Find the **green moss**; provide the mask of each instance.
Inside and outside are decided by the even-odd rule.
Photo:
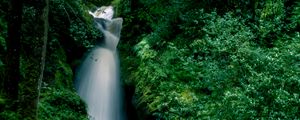
[[[73,72],[69,65],[67,63],[63,63],[65,62],[59,60],[58,62],[57,69],[55,72],[55,86],[59,88],[66,88],[71,90],[73,87],[72,80],[73,82]]]

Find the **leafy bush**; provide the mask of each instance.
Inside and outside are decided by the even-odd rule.
[[[20,116],[19,114],[13,111],[6,110],[0,113],[0,119],[7,120],[19,120]]]
[[[53,89],[49,88],[51,89],[46,90],[46,92],[41,95],[41,99],[39,105],[39,119],[50,119],[48,118],[54,119],[58,119],[77,120],[88,120],[84,102],[82,101],[76,93],[68,90],[60,89]]]
[[[0,93],[0,119],[3,120],[19,120],[20,116],[17,112],[10,109],[9,109],[10,107],[13,103],[6,99],[3,95],[3,94]]]

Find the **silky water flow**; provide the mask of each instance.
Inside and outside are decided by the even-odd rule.
[[[118,56],[116,48],[120,38],[120,34],[122,26],[123,18],[117,18],[110,20],[99,18],[94,18],[96,28],[100,30],[104,36],[104,43],[95,45],[95,46],[87,55],[83,61],[77,73],[75,83],[77,92],[81,98],[87,105],[87,110],[90,120],[125,120],[124,112],[122,108],[122,100],[121,87],[119,79],[119,63]]]

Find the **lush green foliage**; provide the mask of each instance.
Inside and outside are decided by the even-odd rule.
[[[42,99],[39,104],[39,119],[43,119],[45,120],[50,118],[53,119],[59,119],[64,120],[62,119],[69,120],[87,120],[85,105],[76,94],[75,92],[63,89],[54,89],[48,88],[46,92],[42,94]]]
[[[112,4],[116,7],[116,16],[123,17],[124,21],[121,40],[118,46],[121,60],[122,80],[135,87],[135,93],[133,97],[133,103],[137,108],[140,119],[150,118],[155,119],[300,119],[300,33],[300,2],[293,0],[213,0],[112,0],[51,0],[50,5],[50,15],[49,19],[50,25],[46,64],[39,108],[39,119],[87,119],[84,103],[79,98],[73,90],[73,77],[77,66],[84,52],[93,46],[96,40],[102,38],[101,33],[94,28],[92,18],[86,11],[100,6]],[[3,61],[6,48],[5,41],[7,34],[6,10],[3,4],[7,4],[7,0],[1,1],[0,18],[0,80],[5,73]],[[32,33],[31,28],[35,25],[32,21],[34,8],[26,7],[26,1],[23,15],[22,50],[36,46],[28,44],[33,39],[29,37]],[[5,99],[4,95],[0,94],[0,119],[19,119],[18,111],[13,111],[9,109],[14,103]],[[26,76],[24,71],[29,69],[26,56],[21,56],[20,66],[22,77]],[[21,93],[24,85],[29,84],[23,81],[19,84]]]
[[[300,38],[298,28],[299,5],[292,1],[277,0],[257,1],[252,3],[246,2],[233,1],[226,3],[219,1],[212,4],[208,1],[202,1],[207,6],[197,7],[197,1],[169,0],[157,0],[155,1],[139,1],[133,6],[124,5],[123,15],[125,19],[125,24],[121,46],[123,71],[123,77],[127,83],[136,85],[136,106],[145,113],[159,119],[274,119],[299,119],[300,102],[299,98],[300,74],[299,62]],[[141,30],[144,32],[133,31],[134,26],[138,26],[137,30]],[[133,49],[127,48],[135,43]]]

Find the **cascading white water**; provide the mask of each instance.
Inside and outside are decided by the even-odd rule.
[[[95,47],[88,55],[83,63],[81,68],[77,76],[80,80],[77,91],[81,98],[87,103],[89,117],[93,120],[119,120],[123,117],[121,108],[120,89],[120,85],[118,77],[118,59],[117,55],[110,50],[105,48]]]
[[[110,21],[106,19],[95,18],[96,27],[103,33],[105,42],[103,46],[98,45],[90,51],[82,63],[80,68],[76,76],[76,89],[80,97],[86,102],[87,106],[87,111],[89,115],[90,120],[124,120],[124,113],[122,107],[122,101],[119,78],[119,63],[118,56],[116,51],[116,47],[118,43],[122,26],[123,19],[117,18]]]

